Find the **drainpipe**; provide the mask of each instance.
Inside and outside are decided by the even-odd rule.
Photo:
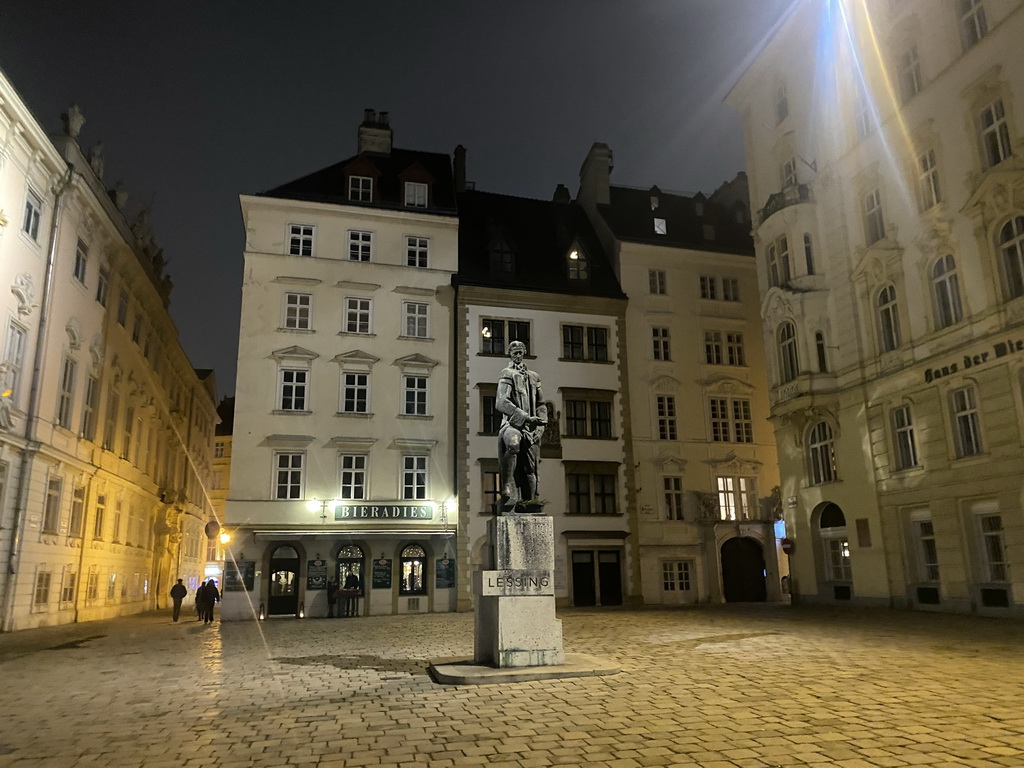
[[[74,168],[69,161],[66,171],[55,186],[54,212],[50,228],[44,281],[35,349],[25,430],[25,446],[22,453],[22,460],[17,480],[14,513],[3,598],[2,629],[8,631],[12,620],[13,601],[23,538],[27,503],[30,467],[39,447],[35,437],[35,421],[39,410],[40,388],[48,320],[52,295],[53,275],[57,252],[57,237],[66,193],[74,178]]]

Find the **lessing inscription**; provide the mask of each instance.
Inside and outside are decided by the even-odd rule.
[[[407,505],[385,504],[376,505],[366,504],[340,504],[334,507],[334,520],[392,520],[396,519],[407,520],[433,520],[433,505]]]
[[[514,596],[553,595],[555,591],[551,572],[547,570],[494,570],[481,572],[481,596]]]

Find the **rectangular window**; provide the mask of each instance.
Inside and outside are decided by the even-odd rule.
[[[72,415],[74,390],[76,375],[76,363],[71,357],[65,357],[62,366],[61,380],[57,411],[57,422],[59,426],[70,429]]]
[[[284,320],[284,327],[290,329],[311,330],[311,303],[312,297],[309,293],[285,293]]]
[[[112,572],[108,574],[106,594],[106,600],[114,600],[117,594],[117,574]]]
[[[81,427],[81,435],[86,439],[91,441],[95,440],[96,434],[96,415],[98,406],[99,394],[99,380],[95,377],[91,376],[87,378],[83,408]]]
[[[428,267],[428,253],[429,241],[427,238],[411,236],[406,238],[407,242],[407,266],[420,268],[424,268]]]
[[[798,182],[797,177],[797,170],[795,158],[789,158],[782,166],[780,170],[781,185],[784,188],[788,186],[796,186]]]
[[[428,185],[424,183],[412,182],[405,182],[404,186],[405,198],[405,205],[411,207],[427,207],[428,201]]]
[[[359,202],[372,202],[373,198],[373,181],[372,177],[358,176],[349,176],[349,200]]]
[[[1001,515],[984,515],[979,517],[984,572],[983,577],[989,582],[1009,582],[1009,565],[1006,558]]]
[[[854,102],[854,121],[856,129],[856,136],[858,141],[865,139],[872,133],[873,125],[873,119],[871,113],[871,106],[862,82],[857,84],[857,93]]]
[[[119,295],[117,313],[117,323],[123,327],[127,327],[127,318],[129,306],[129,295],[126,289],[121,289]]]
[[[26,234],[33,240],[38,242],[38,238],[42,209],[43,205],[42,198],[31,190],[27,190],[25,208],[25,212],[22,231]]]
[[[95,299],[100,305],[106,307],[108,299],[108,295],[110,280],[110,274],[109,269],[101,266],[98,275],[97,289]]]
[[[599,327],[588,327],[572,325],[562,325],[562,332],[563,349],[562,354],[563,359],[585,361],[604,362],[608,360],[608,329]]]
[[[73,276],[80,284],[85,285],[86,277],[88,258],[88,246],[80,237],[77,242],[73,272]]]
[[[662,565],[663,567],[663,591],[669,592],[684,591],[689,591],[691,588],[691,565],[690,561],[664,561]]]
[[[91,565],[87,577],[87,586],[86,601],[93,602],[98,599],[99,589],[99,573],[97,565]]]
[[[667,294],[667,279],[665,270],[648,269],[649,283],[649,290],[650,294],[663,295]]]
[[[780,85],[776,91],[776,99],[775,103],[776,109],[776,124],[779,124],[789,115],[788,104],[787,90],[785,85]]]
[[[905,469],[918,466],[918,462],[911,410],[909,404],[893,409],[892,418],[897,465],[897,469]]]
[[[674,396],[659,396],[657,398],[658,435],[660,440],[677,440],[675,399]]]
[[[314,232],[314,226],[309,225],[289,224],[289,255],[312,257]]]
[[[982,143],[987,167],[993,167],[1011,156],[1012,152],[1007,121],[1002,100],[997,100],[981,111]]]
[[[84,485],[77,485],[73,487],[69,524],[69,535],[80,539],[83,535],[85,495],[86,490]]]
[[[413,302],[403,302],[405,334],[407,337],[422,338],[428,338],[428,304]]]
[[[403,459],[402,488],[402,500],[422,500],[427,498],[427,456],[405,455]]]
[[[825,557],[828,574],[833,582],[847,582],[852,580],[852,564],[850,560],[850,547],[848,539],[843,537],[825,539]]]
[[[917,542],[919,573],[919,578],[926,582],[938,582],[940,578],[937,548],[932,520],[916,520],[914,524]]]
[[[709,402],[710,408],[710,418],[712,441],[717,442],[732,442],[753,443],[750,400],[742,399],[711,398]]]
[[[501,425],[503,414],[496,409],[496,395],[492,393],[481,395],[481,428],[482,434],[489,435],[497,435]]]
[[[566,437],[585,437],[587,433],[587,403],[583,400],[565,400],[566,422]]]
[[[568,399],[565,401],[566,417],[566,437],[588,438],[612,438],[612,401],[602,400]]]
[[[365,499],[366,486],[367,456],[359,454],[347,454],[341,456],[341,499],[350,500]]]
[[[925,211],[940,203],[942,199],[934,150],[929,150],[918,156],[918,186],[921,210]]]
[[[369,374],[361,373],[344,373],[343,378],[342,413],[368,413]]]
[[[900,55],[898,65],[901,99],[905,103],[921,91],[921,74],[916,45],[912,45],[909,49]]]
[[[568,514],[592,514],[609,515],[616,514],[616,475],[604,472],[569,471],[566,475],[568,498]]]
[[[216,441],[214,447],[214,458],[224,458],[225,454],[225,443],[222,441]]]
[[[980,454],[982,450],[980,436],[980,425],[975,393],[973,385],[951,391],[951,395],[956,453],[958,458]]]
[[[38,609],[48,606],[52,577],[52,573],[48,571],[39,571],[36,575],[33,603],[34,607]]]
[[[874,189],[865,196],[863,204],[866,244],[870,245],[877,242],[885,237],[885,229],[879,189]]]
[[[308,370],[300,369],[280,369],[279,409],[287,411],[304,411],[308,410],[307,406]]]
[[[369,334],[371,327],[371,298],[354,298],[350,297],[345,299],[345,333]]]
[[[275,461],[274,498],[280,500],[301,499],[303,492],[303,475],[304,453],[276,453]]]
[[[745,355],[743,334],[738,332],[726,333],[726,364],[734,366],[745,366]]]
[[[126,406],[125,415],[125,419],[121,444],[121,457],[126,460],[129,459],[134,433],[135,422],[134,407],[129,404]]]
[[[562,329],[563,341],[563,358],[571,360],[584,360],[584,328],[580,326],[563,325]]]
[[[665,515],[667,520],[683,520],[683,501],[682,478],[678,476],[667,476],[663,478],[663,492]]]
[[[112,539],[115,543],[121,541],[123,515],[123,502],[119,499],[115,501],[114,514],[112,525]]]
[[[482,345],[481,350],[482,354],[506,355],[506,345],[514,341],[522,341],[530,351],[530,324],[526,321],[507,320],[487,318],[483,318],[481,332]]]
[[[405,375],[403,379],[404,403],[403,415],[409,415],[422,416],[427,415],[427,377]]]
[[[13,321],[9,321],[4,351],[4,359],[7,369],[7,379],[11,402],[17,404],[22,374],[27,334],[26,329]]]
[[[960,16],[960,25],[963,47],[965,51],[977,44],[987,33],[987,21],[984,7],[981,0],[958,0],[958,8]]]
[[[604,362],[608,361],[608,329],[601,327],[587,327],[587,345],[586,356],[588,360],[596,362]]]
[[[716,280],[715,276],[700,276],[700,295],[702,299],[715,300],[717,299]]]
[[[372,232],[366,231],[348,230],[349,252],[349,260],[359,262],[368,262],[371,260],[372,248]]]
[[[42,532],[54,534],[59,533],[61,513],[60,509],[62,489],[62,479],[58,477],[49,477],[47,484],[47,488],[44,506],[44,513],[42,523]]]
[[[750,520],[759,518],[756,478],[748,477],[717,477],[719,512],[720,519],[733,521],[740,520]]]
[[[712,365],[721,365],[723,361],[722,333],[718,331],[704,331],[704,338],[705,363]]]
[[[483,466],[481,480],[482,484],[483,506],[482,512],[485,514],[493,514],[495,511],[500,500],[500,473],[490,466]]]
[[[722,278],[722,297],[724,301],[735,302],[740,302],[740,297],[738,284],[739,282],[737,278]]]
[[[669,329],[666,327],[654,327],[652,330],[652,335],[653,355],[655,360],[667,361],[671,360]]]

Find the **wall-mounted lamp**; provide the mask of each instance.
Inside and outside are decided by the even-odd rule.
[[[314,498],[307,502],[306,506],[309,511],[314,512],[319,510],[322,523],[325,524],[328,517],[327,511],[329,507],[333,509],[333,507],[340,503],[337,499],[319,500],[314,497]]]

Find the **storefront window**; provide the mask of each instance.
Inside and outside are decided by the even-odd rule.
[[[426,595],[426,554],[423,548],[418,545],[409,545],[402,550],[400,559],[401,571],[400,595]]]

